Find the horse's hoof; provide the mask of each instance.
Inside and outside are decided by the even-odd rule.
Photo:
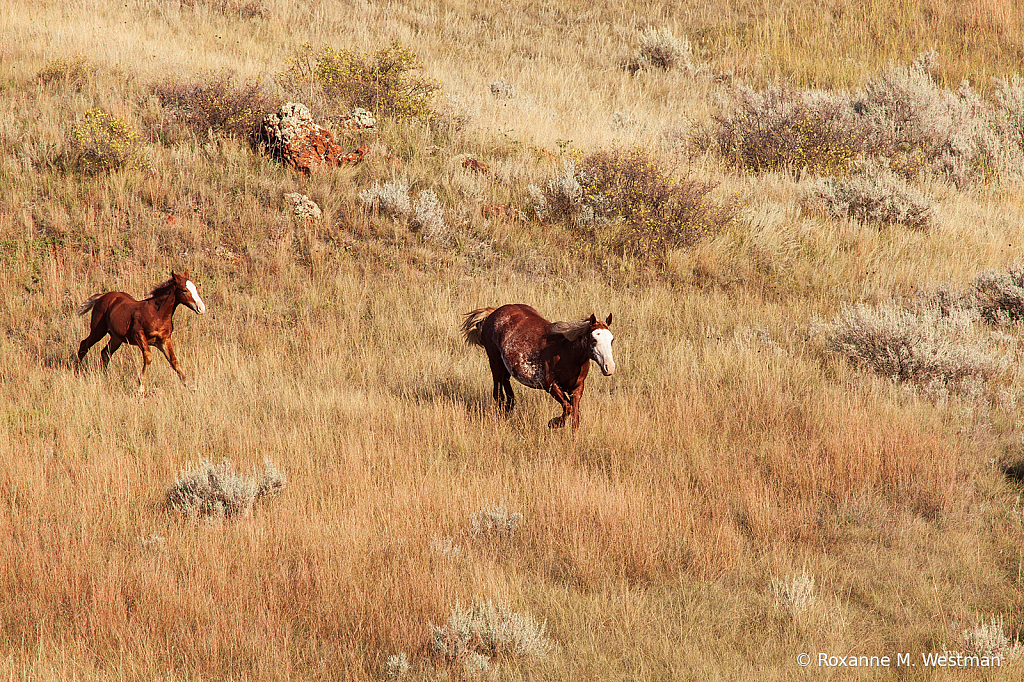
[[[549,421],[548,428],[563,428],[565,421],[564,417],[557,417],[553,418]]]

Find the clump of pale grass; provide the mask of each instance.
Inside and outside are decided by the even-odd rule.
[[[442,536],[432,535],[429,541],[429,549],[432,554],[441,556],[448,559],[456,560],[462,557],[463,553],[461,547],[456,543],[454,538],[450,536]]]
[[[979,315],[971,309],[955,308],[944,315],[934,308],[923,307],[918,310],[909,310],[886,305],[875,307],[859,304],[852,306],[845,306],[835,320],[822,329],[829,350],[848,358],[857,365],[894,380],[918,386],[932,392],[943,391],[964,395],[974,395],[979,386],[993,377],[1001,367],[1001,362],[994,357],[990,344],[976,336],[974,324]]]
[[[523,514],[516,512],[509,512],[503,505],[497,505],[492,508],[487,507],[470,515],[469,524],[469,535],[474,540],[498,539],[509,540],[514,538],[523,520]]]
[[[394,220],[404,220],[408,218],[412,210],[409,194],[409,184],[407,179],[400,178],[393,182],[382,182],[375,180],[371,187],[363,190],[359,193],[359,198],[367,209],[375,209]]]
[[[1011,640],[1004,632],[1005,626],[1003,615],[992,617],[988,623],[980,622],[962,631],[962,655],[993,658],[998,657],[1004,660],[1012,660],[1019,659],[1024,653],[1024,646],[1016,639]]]
[[[421,232],[425,238],[447,245],[451,239],[444,218],[444,211],[434,190],[424,189],[417,193],[414,200],[410,195],[408,179],[401,178],[393,182],[385,182],[375,181],[371,187],[363,190],[358,194],[365,208],[371,210],[375,209],[397,222],[408,222],[410,227]]]
[[[154,533],[139,539],[143,547],[161,547],[165,542],[165,538],[157,534]]]
[[[771,590],[779,604],[786,608],[795,616],[799,616],[808,612],[815,606],[817,599],[815,578],[805,571],[798,574],[789,576],[784,579],[774,579],[771,585]]]
[[[503,76],[498,81],[490,83],[489,89],[492,95],[497,99],[513,99],[517,93],[514,85],[510,83],[509,84]]]
[[[411,223],[414,228],[418,229],[429,239],[442,243],[446,243],[450,240],[444,218],[444,212],[435,192],[429,188],[419,192],[412,204]]]
[[[988,269],[977,275],[971,285],[969,295],[978,308],[982,317],[989,321],[997,323],[1006,323],[1024,318],[1024,264],[1017,263],[1004,273]]]
[[[676,37],[669,29],[648,28],[641,31],[635,54],[627,63],[627,69],[634,72],[644,69],[659,69],[664,70],[681,69],[690,75],[695,75],[707,69],[696,64],[690,42],[685,38]]]
[[[863,164],[859,171],[846,178],[832,176],[818,180],[810,191],[810,199],[822,202],[829,213],[839,218],[850,218],[864,222],[904,226],[914,229],[928,229],[934,213],[934,203],[881,163],[869,161]]]
[[[410,667],[406,653],[402,652],[391,656],[386,661],[384,666],[386,679],[391,680],[404,680],[409,673]]]
[[[468,608],[455,604],[446,623],[440,627],[430,624],[432,647],[445,661],[463,664],[468,659],[475,668],[498,657],[532,660],[544,659],[556,649],[556,644],[546,636],[546,623],[540,623],[531,616],[510,611],[503,605],[488,601]]]
[[[263,473],[239,474],[230,460],[224,459],[218,464],[202,458],[199,463],[191,469],[181,473],[166,495],[170,506],[191,519],[197,520],[249,516],[255,503],[260,499],[278,494],[287,485],[287,477],[270,462],[265,460]]]

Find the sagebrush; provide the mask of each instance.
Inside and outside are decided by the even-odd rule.
[[[181,473],[167,494],[167,500],[171,507],[191,519],[230,518],[249,516],[255,503],[264,498],[278,494],[287,485],[287,477],[270,462],[266,460],[263,472],[239,473],[227,458],[216,464],[203,458],[197,465]]]

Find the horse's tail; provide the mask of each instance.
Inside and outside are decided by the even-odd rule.
[[[91,311],[103,294],[95,294],[81,304],[77,310],[77,314],[80,316],[85,314]]]
[[[483,346],[482,335],[482,327],[485,320],[496,308],[482,308],[465,313],[465,318],[461,326],[461,330],[466,342],[466,344]]]

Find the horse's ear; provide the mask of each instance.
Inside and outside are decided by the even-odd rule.
[[[596,316],[593,312],[588,320],[591,326],[592,326],[596,324],[597,324],[597,320]]]
[[[612,315],[610,312],[605,322],[606,326],[610,326],[612,323]]]
[[[182,274],[183,279],[187,281],[191,279],[190,274],[188,269],[185,269]]]

